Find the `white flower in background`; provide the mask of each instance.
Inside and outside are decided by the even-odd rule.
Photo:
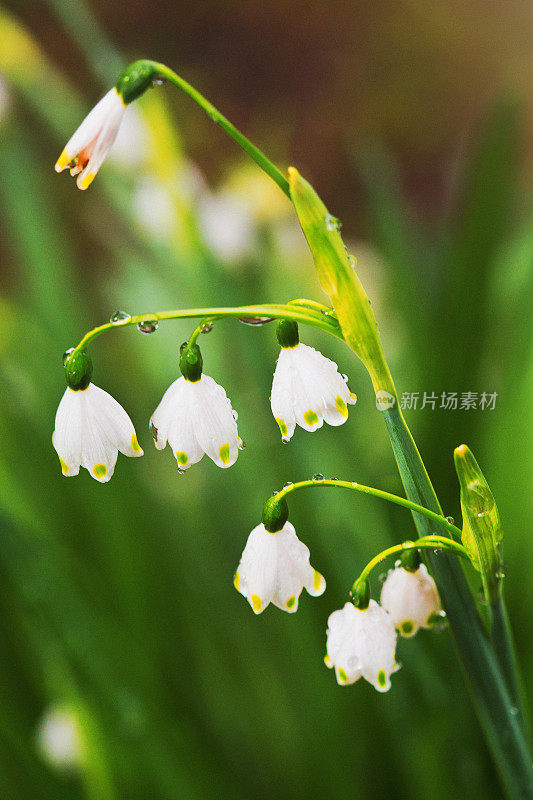
[[[55,166],[56,171],[59,172],[68,167],[72,176],[78,175],[77,182],[78,189],[85,189],[89,186],[105,159],[116,137],[126,109],[124,102],[117,89],[113,88],[102,98],[83,121],[66,145]]]
[[[271,409],[280,429],[283,441],[290,441],[297,424],[311,432],[321,427],[324,421],[331,425],[336,426],[343,424],[348,419],[348,405],[356,403],[356,395],[351,393],[344,378],[339,373],[336,364],[313,348],[299,342],[294,347],[282,347],[274,375],[271,394]]]
[[[61,400],[56,415],[52,443],[58,454],[63,474],[67,476],[78,475],[80,466],[85,467],[94,479],[106,483],[112,477],[117,459],[119,450],[125,455],[134,457],[144,455],[138,443],[134,427],[127,413],[122,407],[110,394],[90,382],[86,389],[74,390],[68,387]]]
[[[228,261],[246,256],[253,248],[255,237],[255,222],[246,202],[238,196],[229,192],[222,192],[217,195],[208,195],[201,199],[199,204],[198,221],[202,236],[207,245],[221,260]]]
[[[322,575],[310,565],[308,547],[297,538],[293,525],[287,520],[280,531],[270,533],[262,523],[251,531],[234,579],[235,587],[248,601],[256,614],[261,613],[271,602],[279,608],[289,612],[295,612],[298,607],[298,600],[304,586],[312,596],[319,596],[325,591],[326,583]]]
[[[429,574],[425,565],[421,564],[415,572],[405,570],[398,561],[394,569],[389,571],[382,588],[380,601],[383,608],[387,610],[394,625],[402,636],[408,637],[415,635],[419,628],[430,628],[434,622],[435,616],[441,614],[441,606],[437,588],[433,579]]]
[[[78,723],[73,713],[67,708],[52,706],[43,714],[36,731],[36,742],[39,750],[46,761],[57,768],[65,769],[76,766],[81,762],[82,746]]]
[[[176,228],[176,211],[171,194],[162,182],[150,177],[145,177],[138,181],[132,200],[132,209],[142,226],[158,239],[169,239],[172,233]]]
[[[343,609],[333,611],[328,620],[326,666],[335,669],[337,680],[340,685],[352,684],[362,676],[380,692],[388,691],[390,687],[390,675],[399,668],[395,661],[396,633],[394,626],[387,612],[371,598],[368,609],[361,610],[355,607],[351,602],[347,602]]]
[[[116,138],[109,156],[112,162],[129,171],[138,171],[146,161],[150,150],[149,130],[141,114],[134,103],[130,103],[130,109],[123,119],[117,132]]]
[[[238,435],[235,413],[223,387],[218,384],[210,377],[202,373],[198,380],[192,381],[182,376],[171,384],[151,417],[150,426],[156,448],[163,449],[168,442],[174,453],[181,472],[202,459],[205,452],[219,467],[228,467],[235,463],[242,443]]]

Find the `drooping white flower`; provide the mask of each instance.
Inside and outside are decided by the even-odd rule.
[[[304,587],[312,596],[320,596],[327,586],[324,577],[310,565],[310,553],[306,545],[299,540],[291,523],[286,521],[281,530],[270,534],[262,523],[252,530],[249,536],[234,578],[234,586],[248,601],[256,614],[261,613],[271,602],[279,608],[291,613],[297,610],[299,597]]]
[[[356,395],[351,393],[344,378],[339,374],[336,364],[313,348],[302,343],[298,343],[292,347],[282,347],[274,375],[271,396],[271,409],[280,429],[283,441],[290,441],[297,424],[311,432],[321,427],[324,421],[331,425],[336,426],[343,424],[348,417],[348,405],[356,403]]]
[[[351,602],[347,602],[343,609],[334,611],[328,618],[326,666],[335,669],[337,680],[340,685],[352,684],[362,676],[379,691],[384,692],[390,688],[390,675],[398,669],[395,659],[395,651],[397,635],[393,624],[387,612],[371,598],[368,609],[361,610],[355,607]]]
[[[182,376],[171,384],[151,417],[150,426],[156,448],[163,449],[169,442],[181,472],[200,460],[205,453],[220,467],[229,467],[235,463],[242,443],[238,435],[236,419],[225,390],[210,377],[202,373],[199,380],[191,381]]]
[[[89,186],[105,159],[117,136],[126,108],[123,98],[114,87],[102,98],[83,121],[66,145],[55,165],[55,170],[59,172],[68,167],[72,176],[78,175],[77,180],[77,187],[83,190]]]
[[[415,572],[409,572],[400,566],[398,561],[396,567],[389,571],[382,588],[380,601],[383,608],[387,610],[393,623],[403,637],[413,636],[421,628],[430,628],[433,623],[434,615],[439,615],[441,611],[441,606],[437,588],[433,579],[429,574],[425,565],[421,564]]]
[[[139,446],[133,425],[127,413],[111,395],[90,382],[86,389],[76,390],[67,387],[58,407],[52,439],[53,445],[58,454],[62,471],[65,476],[78,475],[80,466],[85,467],[93,478],[101,482],[108,482],[113,474],[119,450],[125,455],[134,457],[143,455],[143,451]]]

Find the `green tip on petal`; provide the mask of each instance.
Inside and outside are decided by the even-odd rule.
[[[118,93],[122,98],[125,105],[128,105],[142,95],[146,90],[152,86],[154,81],[159,77],[159,71],[158,66],[155,62],[148,60],[138,60],[129,65],[120,76],[115,87]]]

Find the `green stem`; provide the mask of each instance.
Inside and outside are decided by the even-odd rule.
[[[204,318],[200,323],[194,330],[188,340],[188,344],[191,345],[195,344],[200,334],[204,332],[206,326],[213,322],[213,318]]]
[[[186,81],[164,64],[152,62],[159,75],[180,89],[192,99],[205,111],[209,118],[221,127],[260,167],[276,183],[290,200],[290,193],[288,181],[279,169],[265,156],[263,152],[246,137],[198,91]]]
[[[276,494],[276,499],[280,500],[297,490],[307,488],[324,486],[349,489],[388,501],[406,508],[420,515],[445,528],[452,534],[460,537],[462,531],[451,523],[441,514],[436,513],[416,503],[409,500],[387,492],[355,482],[351,482],[329,479],[320,479],[293,483],[286,487]]]
[[[513,800],[533,800],[533,775],[530,755],[520,720],[515,712],[510,692],[502,673],[502,668],[487,636],[460,565],[449,553],[429,553],[427,558],[437,584],[443,607],[446,612],[456,647],[482,728],[501,777],[507,796]],[[441,509],[419,453],[399,407],[397,404],[383,413],[406,494],[414,501],[439,513]],[[429,524],[426,517],[414,513],[414,521],[421,537],[429,533]],[[514,662],[508,665],[514,673]]]
[[[334,317],[326,316],[324,312],[292,305],[263,304],[235,307],[225,307],[203,308],[164,311],[132,316],[128,319],[117,323],[110,322],[99,326],[85,334],[75,349],[77,351],[86,347],[96,337],[112,329],[123,328],[141,323],[150,319],[157,320],[204,318],[214,319],[248,317],[269,317],[283,319],[289,319],[318,328],[342,339],[342,334]]]
[[[389,547],[374,557],[365,567],[358,578],[354,583],[354,588],[359,581],[367,579],[371,571],[386,558],[391,555],[413,549],[430,549],[435,550],[436,547],[444,549],[459,555],[470,560],[465,548],[461,545],[446,537],[434,536],[423,537],[413,542],[406,542]]]

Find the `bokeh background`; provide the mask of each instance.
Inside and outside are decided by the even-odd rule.
[[[0,388],[0,795],[7,800],[207,800],[217,798],[399,798],[500,797],[494,773],[447,633],[426,632],[399,644],[400,670],[389,693],[381,696],[365,682],[341,689],[323,663],[327,614],[344,603],[353,578],[376,551],[414,533],[408,513],[367,498],[309,491],[291,499],[291,518],[329,584],[321,599],[304,597],[294,617],[270,608],[257,619],[231,584],[249,530],[257,524],[264,499],[285,482],[323,473],[402,492],[387,438],[364,368],[342,345],[311,329],[302,338],[337,360],[360,399],[345,426],[310,434],[300,431],[283,447],[267,401],[277,350],[272,326],[255,329],[227,320],[202,340],[206,371],[224,385],[239,414],[239,429],[247,447],[231,470],[219,470],[206,458],[181,478],[170,453],[153,449],[146,422],[177,370],[177,349],[192,325],[168,321],[149,337],[129,328],[113,332],[94,343],[95,380],[123,404],[135,422],[145,458],[119,461],[111,483],[99,486],[85,471],[75,480],[63,480],[50,440],[55,411],[64,388],[61,353],[119,308],[134,313],[166,308],[285,300],[302,295],[325,301],[289,202],[192,103],[170,86],[150,91],[131,109],[115,148],[89,191],[81,194],[70,177],[53,173],[53,163],[71,133],[128,62],[143,56],[165,61],[201,90],[281,166],[295,164],[344,223],[343,233],[371,298],[399,392],[498,392],[495,409],[405,411],[447,514],[459,518],[458,489],[452,465],[452,448],[465,441],[479,458],[504,519],[507,596],[527,689],[531,692],[533,661],[531,555],[533,233],[531,223],[533,19],[529,5],[518,0],[350,1],[237,0],[105,2],[101,0],[14,0],[0,6]]]

